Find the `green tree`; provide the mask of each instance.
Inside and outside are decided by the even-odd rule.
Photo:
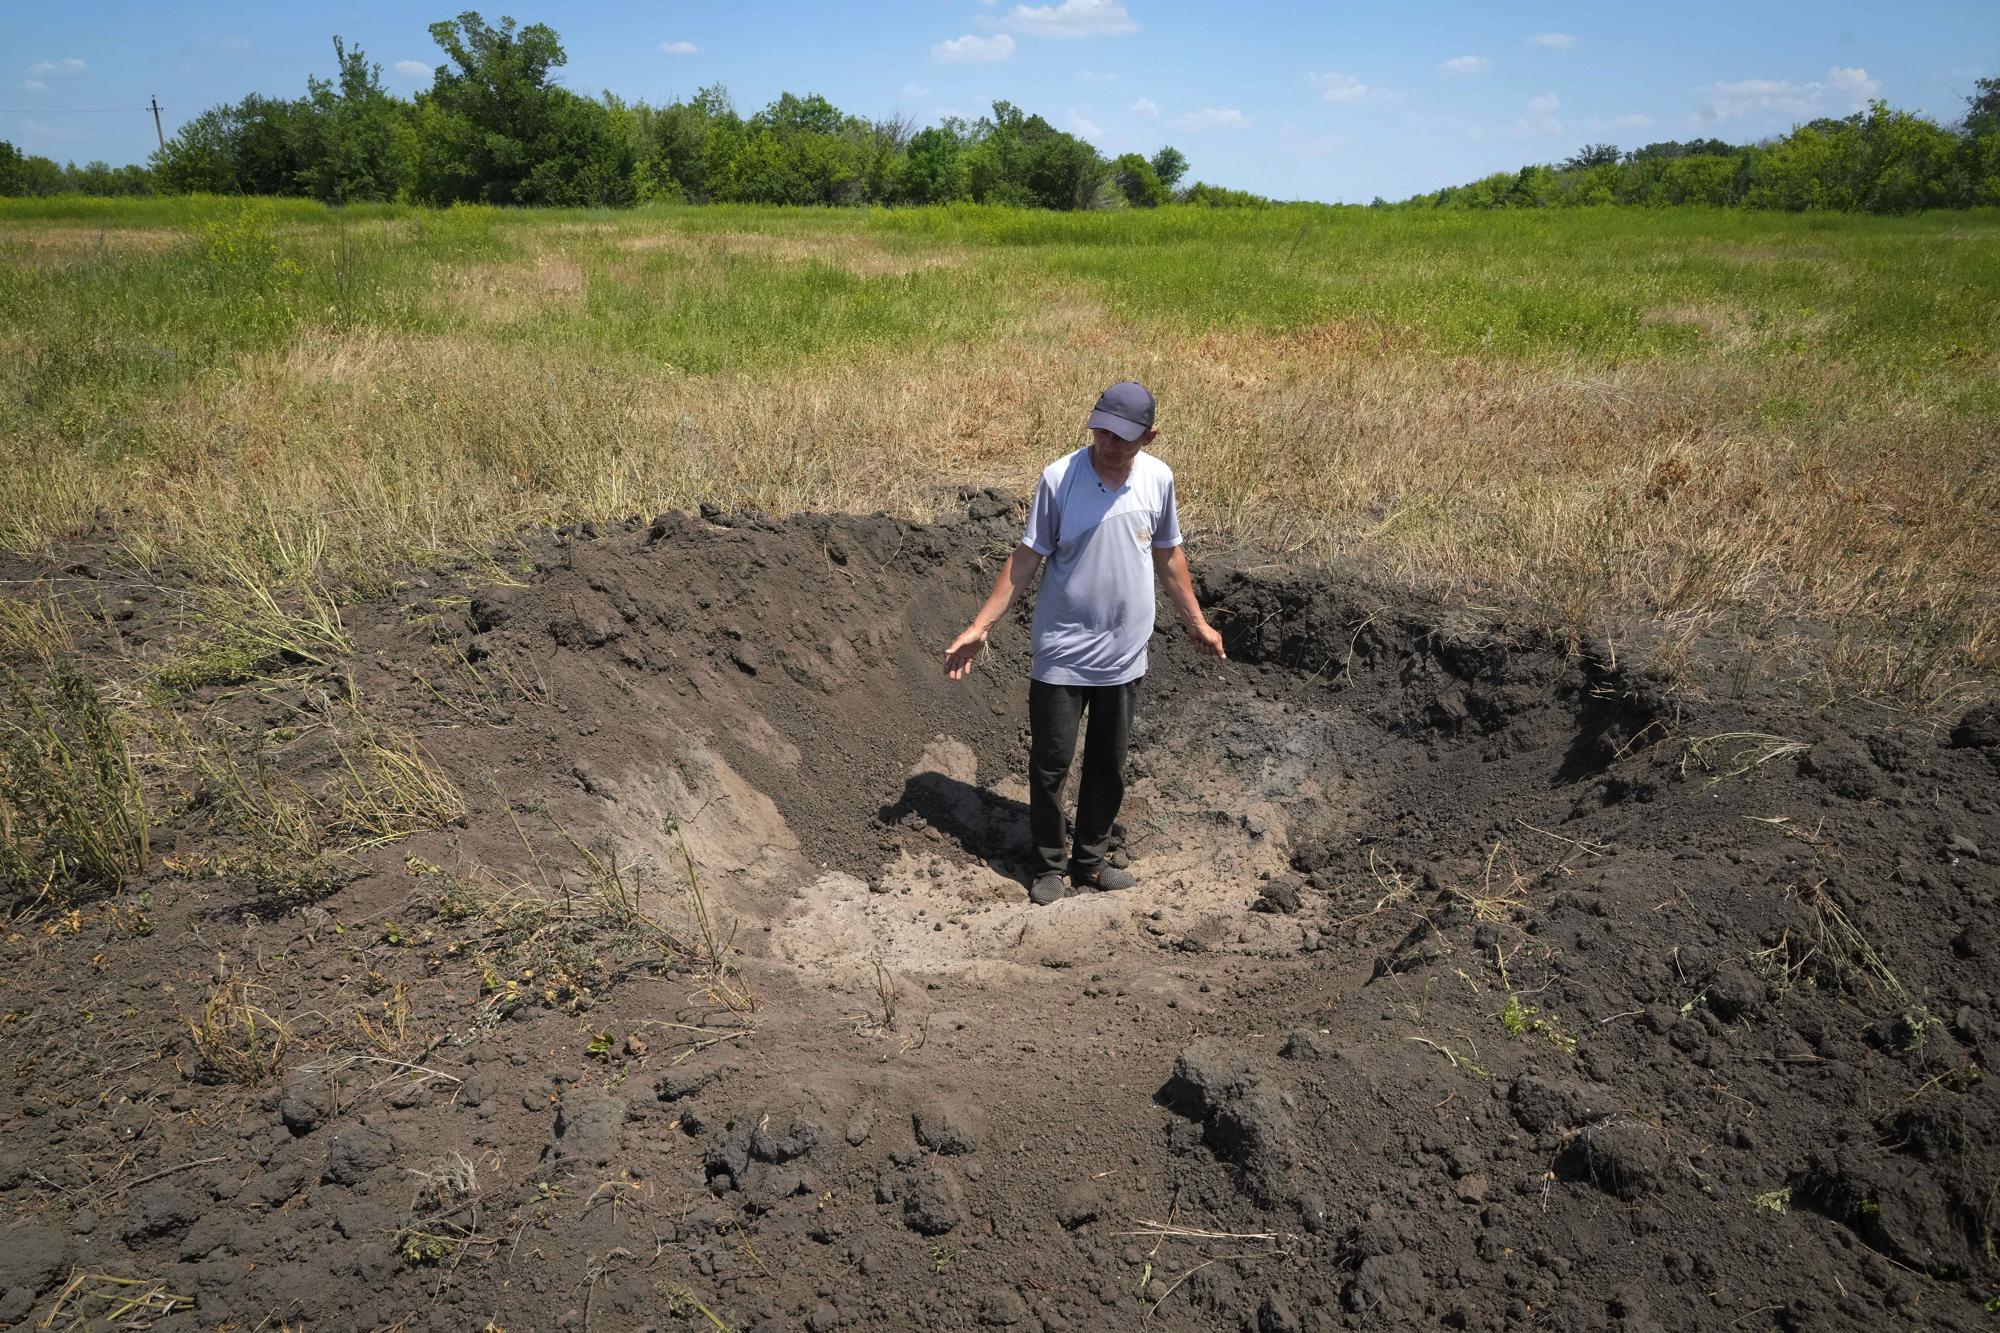
[[[970,198],[971,181],[962,122],[953,119],[940,126],[927,128],[913,135],[906,150],[902,180],[901,201],[919,205],[950,203]]]
[[[1170,197],[1169,190],[1146,158],[1135,152],[1122,155],[1111,164],[1111,178],[1123,200],[1133,207],[1155,207],[1168,201]]]
[[[1272,200],[1247,191],[1235,190],[1198,181],[1193,183],[1180,192],[1179,201],[1185,204],[1221,208],[1255,208],[1270,207]]]
[[[1742,151],[1723,141],[1711,138],[1685,141],[1665,141],[1653,143],[1625,155],[1626,162],[1675,159],[1691,156],[1704,155],[1728,156]]]
[[[634,178],[635,195],[642,201],[661,199],[706,203],[712,196],[708,173],[710,131],[719,127],[727,137],[740,131],[741,123],[725,89],[719,84],[700,89],[692,99],[656,109],[641,102],[629,108],[631,146],[635,161]]]
[[[209,108],[187,122],[153,157],[155,181],[167,193],[204,192],[226,194],[288,195],[301,192],[304,103],[251,94],[235,104]]]
[[[455,20],[431,24],[429,31],[447,58],[418,107],[413,185],[416,195],[429,201],[575,205],[629,202],[631,195],[630,146],[619,138],[609,107],[552,85],[549,72],[567,62],[555,30],[541,23],[518,29],[511,17],[491,26],[475,11],[466,11]]]
[[[1152,157],[1149,164],[1162,186],[1170,191],[1178,185],[1188,169],[1188,160],[1179,150],[1171,146],[1163,146]]]
[[[301,139],[299,182],[303,192],[328,203],[394,198],[403,184],[411,147],[407,107],[381,87],[379,64],[370,64],[359,47],[349,50],[338,35],[333,40],[337,70],[334,82],[308,77],[308,94],[300,121]]]
[[[1961,125],[1962,133],[1971,139],[2000,132],[2000,78],[1977,78],[1974,85],[1974,92],[1966,97],[1967,110]]]
[[[1614,145],[1605,143],[1587,145],[1577,153],[1563,162],[1560,169],[1564,171],[1586,171],[1594,168],[1618,164],[1621,158],[1620,150]]]

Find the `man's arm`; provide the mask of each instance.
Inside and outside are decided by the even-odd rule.
[[[1195,593],[1183,547],[1177,544],[1171,547],[1152,549],[1152,555],[1157,575],[1165,585],[1190,641],[1201,655],[1226,659],[1222,637],[1206,620]]]
[[[948,676],[955,681],[970,673],[973,661],[986,643],[990,630],[1034,578],[1044,557],[1026,545],[1018,545],[998,575],[993,589],[968,628],[955,639],[947,651],[945,665]]]

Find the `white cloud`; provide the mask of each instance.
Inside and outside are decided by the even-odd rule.
[[[1553,136],[1563,134],[1563,123],[1556,114],[1560,107],[1560,98],[1553,94],[1541,94],[1528,100],[1524,114],[1514,122],[1511,133],[1521,137]]]
[[[1089,70],[1078,70],[1075,77],[1078,81],[1088,84],[1106,83],[1118,81],[1119,75],[1115,72],[1106,72],[1102,73]]]
[[[423,78],[434,74],[434,67],[415,60],[400,60],[394,63],[393,69],[396,73],[411,78]]]
[[[1248,129],[1252,123],[1250,118],[1238,109],[1231,107],[1210,107],[1181,116],[1176,121],[1177,127],[1185,131],[1195,132],[1218,129],[1237,131]]]
[[[247,51],[253,46],[249,38],[239,35],[224,38],[221,43],[222,48],[229,51]]]
[[[1278,137],[1280,147],[1292,157],[1303,160],[1321,158],[1351,142],[1348,136],[1338,133],[1314,134],[1304,130],[1295,123],[1287,122],[1280,126]]]
[[[1350,104],[1365,100],[1372,91],[1370,87],[1354,76],[1335,72],[1322,73],[1310,72],[1307,80],[1322,90],[1322,100],[1329,103]]]
[[[26,79],[20,86],[22,91],[31,92],[41,92],[46,90],[46,84],[38,79]]]
[[[1448,75],[1461,76],[1484,73],[1490,70],[1491,62],[1489,58],[1477,55],[1463,55],[1444,60],[1439,66],[1440,71]]]
[[[701,51],[701,47],[694,43],[683,40],[661,42],[659,49],[662,53],[670,55],[688,55],[697,54]]]
[[[27,73],[31,78],[41,79],[50,76],[75,76],[86,72],[87,66],[83,60],[71,57],[58,61],[40,61],[28,66]]]
[[[1880,91],[1880,81],[1870,77],[1863,67],[1834,67],[1829,70],[1824,87],[1837,101],[1846,103],[1849,110],[1860,110]]]
[[[1032,36],[1060,38],[1128,35],[1139,31],[1139,26],[1130,16],[1122,0],[1062,0],[1060,4],[1032,6],[1017,4],[1007,17],[1008,26]]]
[[[1534,34],[1528,39],[1530,44],[1547,49],[1564,51],[1574,49],[1579,43],[1579,38],[1572,34],[1560,32],[1546,32]]]
[[[1134,102],[1129,109],[1131,113],[1146,118],[1157,119],[1161,113],[1159,106],[1151,98],[1141,97]]]
[[[933,59],[946,62],[997,62],[1009,59],[1015,51],[1015,43],[1012,37],[1004,34],[988,37],[969,34],[934,44],[930,51]]]
[[[1068,125],[1070,132],[1088,140],[1101,139],[1105,134],[1104,129],[1089,118],[1081,109],[1071,108],[1068,113]]]
[[[918,98],[930,96],[934,90],[930,88],[906,82],[900,89],[900,94],[905,97]]]
[[[1802,120],[1828,114],[1845,114],[1863,109],[1880,89],[1880,83],[1860,67],[1833,67],[1823,80],[1800,83],[1783,80],[1757,79],[1716,83],[1709,88],[1707,97],[1695,115],[1697,123],[1707,125],[1766,112]]]

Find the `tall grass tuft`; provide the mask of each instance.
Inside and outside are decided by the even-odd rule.
[[[33,684],[8,668],[0,668],[0,698],[8,713],[0,722],[0,887],[17,899],[62,898],[79,889],[114,890],[146,868],[149,816],[122,725],[94,682],[69,658],[55,660],[42,681]]]

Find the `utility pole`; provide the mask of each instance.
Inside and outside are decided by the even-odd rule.
[[[155,121],[156,133],[160,148],[164,151],[164,138],[160,118],[160,108],[157,102],[156,96],[149,96],[150,108]]]

